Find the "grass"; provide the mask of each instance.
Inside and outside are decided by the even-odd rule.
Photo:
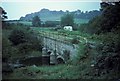
[[[30,66],[17,69],[15,69],[13,73],[9,75],[4,77],[4,78],[11,79],[75,79],[79,78],[79,74],[77,70],[78,70],[77,66],[69,65],[57,65],[55,66],[37,66],[39,67],[34,66]]]
[[[75,23],[78,24],[88,23],[89,21],[89,19],[75,19]]]
[[[38,32],[39,35],[42,35],[50,37],[64,41],[68,42],[72,43],[71,42],[74,38],[78,38],[80,42],[81,42],[85,43],[89,41],[89,42],[94,43],[101,43],[102,39],[100,38],[104,36],[98,35],[92,35],[78,31],[68,31],[61,29],[57,31],[54,31],[53,28],[47,28],[49,27],[45,28],[42,28],[44,27],[40,28],[34,27],[35,28],[31,28],[36,32]]]
[[[19,21],[19,23],[30,26],[32,26],[32,22],[26,21]]]
[[[3,31],[2,29],[2,36],[4,36],[8,38],[12,30],[8,30],[4,29]]]
[[[15,24],[19,23],[24,25],[31,26],[32,24],[32,22],[26,21],[9,21],[9,23],[14,23]]]
[[[9,23],[16,23],[17,24],[18,23],[29,26],[32,26],[32,22],[30,21],[9,21]],[[60,21],[60,17],[58,16],[59,17],[55,17],[51,16],[53,17],[47,17],[47,20],[46,18],[42,18],[42,21]],[[88,23],[89,19],[77,19],[75,18],[74,20],[76,24],[79,24]]]

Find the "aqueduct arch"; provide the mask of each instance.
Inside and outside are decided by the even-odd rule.
[[[57,64],[62,64],[66,63],[64,59],[60,54],[58,57],[57,55]]]

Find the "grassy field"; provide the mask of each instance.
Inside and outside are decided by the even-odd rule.
[[[8,21],[9,23],[13,23],[17,24],[17,23],[29,26],[32,26],[32,22],[28,21]],[[88,23],[89,19],[74,19],[75,23],[78,24]],[[50,21],[56,20],[54,21],[61,21],[58,19],[54,19]],[[55,18],[56,18],[56,17],[55,16]],[[49,20],[49,19],[48,18],[48,20]],[[44,20],[43,19],[43,21],[44,21]]]
[[[32,24],[32,22],[26,21],[21,21],[18,23],[21,23],[25,25],[31,26]]]
[[[28,21],[8,21],[9,23],[20,24],[27,25],[28,26],[32,26],[32,22]]]
[[[88,23],[89,21],[89,19],[75,19],[75,23],[78,24]]]

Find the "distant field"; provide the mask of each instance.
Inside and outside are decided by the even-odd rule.
[[[75,23],[79,24],[88,23],[89,21],[89,19],[75,19]]]
[[[28,26],[32,26],[32,22],[28,21],[8,21],[9,23],[13,23],[17,24],[18,23],[23,24]],[[89,19],[75,19],[75,23],[79,24],[88,23]],[[58,19],[54,19],[56,20],[51,20],[54,21],[58,21]]]
[[[32,22],[26,21],[20,21],[18,22],[26,25],[32,25]]]
[[[17,24],[18,23],[30,26],[32,25],[32,22],[26,21],[9,21],[7,22]]]

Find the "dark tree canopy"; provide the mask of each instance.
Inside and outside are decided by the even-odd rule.
[[[102,14],[100,16],[96,17],[89,21],[89,28],[88,26],[87,31],[89,31],[91,33],[97,33],[95,34],[103,33],[112,32],[116,33],[116,31],[119,32],[120,30],[120,2],[103,2],[99,5],[101,5],[101,10]]]
[[[120,24],[120,2],[102,2],[101,4],[102,16],[102,20],[100,26],[101,24],[101,30],[104,32],[109,32],[114,30],[118,30],[119,28],[118,27]]]
[[[6,16],[7,12],[1,7],[0,8],[0,12],[2,20],[9,18]]]
[[[74,18],[72,14],[67,14],[61,17],[61,25],[64,26],[69,26],[67,25],[73,26],[74,24]]]
[[[38,27],[42,26],[41,25],[41,21],[39,17],[38,16],[34,16],[32,20],[32,22],[33,26]]]
[[[18,44],[26,42],[26,38],[25,33],[23,30],[19,29],[16,29],[12,31],[9,37],[9,39],[13,44],[14,45],[18,45]]]

